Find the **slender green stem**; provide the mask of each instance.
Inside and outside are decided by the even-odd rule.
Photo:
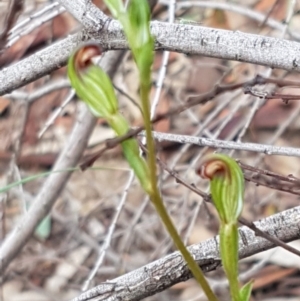
[[[157,187],[157,179],[156,175],[157,171],[156,164],[155,146],[152,134],[152,129],[150,111],[149,93],[150,89],[149,85],[147,83],[146,85],[141,82],[141,99],[144,121],[145,124],[146,138],[148,153],[148,164],[150,171],[150,177],[153,190]]]
[[[148,152],[148,163],[150,171],[150,178],[152,186],[152,190],[150,196],[151,200],[154,205],[156,210],[168,232],[172,238],[174,243],[178,249],[181,253],[188,266],[195,278],[201,286],[207,297],[211,301],[216,301],[218,300],[206,280],[202,271],[193,258],[183,243],[168,213],[164,205],[159,191],[157,187],[156,164],[156,157],[154,139],[153,141],[152,133],[150,115],[150,108],[148,96],[149,94],[149,87],[141,83],[141,99],[146,133],[146,137]]]
[[[221,224],[220,229],[220,247],[222,263],[226,274],[229,281],[230,293],[233,301],[240,301],[240,287],[238,279],[238,229],[236,223],[230,223],[226,224]]]
[[[211,289],[200,267],[199,267],[186,247],[183,243],[164,205],[159,193],[156,188],[155,191],[151,197],[151,199],[163,223],[177,248],[182,255],[194,277],[201,286],[209,301],[219,301]]]

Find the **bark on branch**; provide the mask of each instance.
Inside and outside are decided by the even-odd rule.
[[[289,70],[300,71],[300,43],[286,40],[233,31],[222,30],[199,26],[195,26],[183,24],[173,24],[154,21],[151,24],[151,31],[156,40],[155,50],[164,49],[189,54],[195,54],[225,59],[230,60],[234,60]],[[0,95],[8,93],[33,81],[59,68],[65,64],[70,54],[81,42],[87,38],[87,35],[96,40],[107,50],[114,49],[127,49],[128,47],[126,40],[120,26],[119,22],[110,19],[105,15],[95,6],[91,2],[73,1],[65,1],[61,0],[61,2],[85,27],[85,32],[70,36],[5,69],[1,70],[0,75]]]
[[[136,301],[155,294],[162,291],[179,282],[184,281],[192,277],[184,261],[178,251],[160,259],[122,276],[99,285],[88,291],[83,293],[71,301],[98,301],[129,300]],[[253,223],[261,230],[285,242],[294,240],[300,238],[300,206],[290,209]],[[218,236],[201,243],[190,246],[189,249],[192,254],[203,270],[207,272],[213,270],[220,265],[219,246],[218,247],[219,240]],[[253,231],[244,226],[239,229],[239,255],[240,259],[248,257],[252,255],[274,247],[271,242],[260,237],[256,237]]]

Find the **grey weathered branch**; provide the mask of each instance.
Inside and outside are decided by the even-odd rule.
[[[199,26],[195,26],[183,24],[173,24],[154,21],[151,24],[151,31],[156,40],[156,49],[164,49],[189,54],[195,54],[202,55],[230,60],[235,60],[268,66],[274,68],[278,68],[289,70],[300,71],[300,43],[286,40],[233,31],[222,30]],[[7,68],[0,71],[0,95],[10,92],[15,89],[23,86],[46,74],[59,68],[65,64],[70,54],[86,36],[80,33],[69,37],[50,46],[39,52]],[[102,45],[104,49],[127,49],[128,47],[126,40],[120,26],[119,22],[108,18],[96,7],[88,1],[61,1],[67,9],[73,13],[75,17],[83,23],[87,27],[86,31],[89,36],[95,39]],[[67,5],[68,2],[73,8],[72,12]]]
[[[176,252],[122,276],[101,284],[77,297],[72,301],[99,301],[104,300],[108,301],[119,300],[140,300],[148,296],[153,295],[179,282],[191,278],[189,271],[179,252]],[[262,220],[255,222],[256,227],[285,242],[299,239],[300,235],[300,206],[274,215]],[[190,246],[189,249],[192,254],[204,271],[211,271],[220,265],[219,246],[218,247],[219,240],[217,236],[201,243]],[[260,237],[256,237],[253,231],[246,227],[240,227],[239,232],[240,237],[239,244],[239,255],[240,259],[248,257],[252,255],[274,247],[272,243]]]
[[[0,71],[0,94],[2,95],[14,91],[14,90],[23,86],[64,66],[73,50],[82,42],[82,33],[78,33],[70,36],[61,41],[57,42],[38,52],[10,66],[5,68]]]
[[[264,144],[241,142],[229,141],[202,137],[174,134],[152,131],[154,139],[161,141],[170,141],[182,144],[190,144],[215,148],[218,148],[231,150],[250,151],[259,153],[263,153],[269,155],[274,155],[291,156],[300,157],[300,149],[291,147],[277,146]],[[138,135],[145,136],[145,132],[142,132]]]
[[[84,27],[87,33],[92,37],[96,38],[102,30],[104,26],[111,18],[108,17],[89,0],[81,0],[73,1],[63,0],[59,0],[59,1],[69,13],[79,21]]]

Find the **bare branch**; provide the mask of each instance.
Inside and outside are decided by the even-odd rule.
[[[195,54],[240,61],[288,70],[300,71],[300,61],[299,56],[300,44],[296,42],[234,31],[220,30],[200,26],[196,26],[181,24],[173,24],[154,21],[151,24],[151,31],[156,40],[156,49],[162,49],[179,52],[187,54]],[[84,34],[80,33],[69,37],[7,68],[3,69],[0,73],[0,96],[22,86],[59,68],[65,64],[70,54],[84,38]],[[66,1],[60,0],[74,15],[78,19],[86,26],[92,26],[87,31],[88,35],[98,41],[104,49],[127,49],[128,46],[119,22],[109,19],[95,6],[92,3],[77,5],[79,1]],[[72,10],[67,6],[67,2],[73,7],[77,7],[77,10]],[[78,10],[80,6],[83,10]]]
[[[50,46],[20,61],[9,67],[5,68],[0,71],[0,94],[3,95],[23,86],[47,74],[64,66],[73,50],[77,47],[82,40],[83,35],[81,33],[72,35],[63,40],[53,44]]]
[[[72,301],[97,301],[104,300],[108,301],[117,300],[140,300],[148,296],[153,295],[177,283],[192,278],[188,270],[186,264],[178,252],[175,252],[167,256],[122,276],[101,284],[77,297]],[[300,206],[274,215],[254,223],[257,228],[285,242],[288,242],[299,238]],[[193,255],[195,259],[205,272],[213,270],[220,265],[219,248],[219,238],[215,237],[199,244],[190,246],[189,250]],[[239,255],[240,259],[248,257],[252,255],[274,247],[274,244],[260,237],[256,237],[254,232],[246,227],[240,227],[239,232],[240,237],[239,244]]]
[[[10,47],[26,35],[28,35],[36,29],[66,11],[63,6],[62,8],[56,1],[28,17],[20,22],[10,30],[9,35],[7,39],[8,40],[6,44],[4,49],[7,51]]]
[[[60,4],[64,6],[66,10],[76,18],[84,27],[88,34],[95,38],[97,37],[102,30],[104,26],[111,18],[108,17],[90,1],[86,1],[76,0],[78,1],[59,0]]]
[[[263,153],[269,155],[279,155],[300,157],[300,149],[298,148],[287,147],[275,146],[271,145],[241,142],[228,141],[208,138],[183,135],[165,133],[157,132],[153,131],[153,135],[154,139],[161,141],[171,141],[183,144],[192,144],[200,146],[205,146],[214,148],[229,149],[248,151]],[[143,136],[146,134],[142,132],[138,135]]]

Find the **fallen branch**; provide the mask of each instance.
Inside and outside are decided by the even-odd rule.
[[[127,300],[136,301],[155,294],[164,290],[177,283],[191,278],[191,274],[181,256],[177,251],[169,255],[115,279],[102,283],[90,290],[83,293],[71,301],[99,301],[104,300],[108,301],[119,300]],[[253,223],[260,230],[285,242],[289,242],[300,238],[299,226],[300,222],[300,206],[298,206]],[[207,272],[215,269],[220,265],[219,248],[219,238],[215,237],[201,243],[190,246],[189,250],[203,270]],[[255,233],[246,226],[239,228],[240,241],[239,239],[239,258],[241,259],[269,249],[275,247],[273,243],[263,238],[255,236]]]

